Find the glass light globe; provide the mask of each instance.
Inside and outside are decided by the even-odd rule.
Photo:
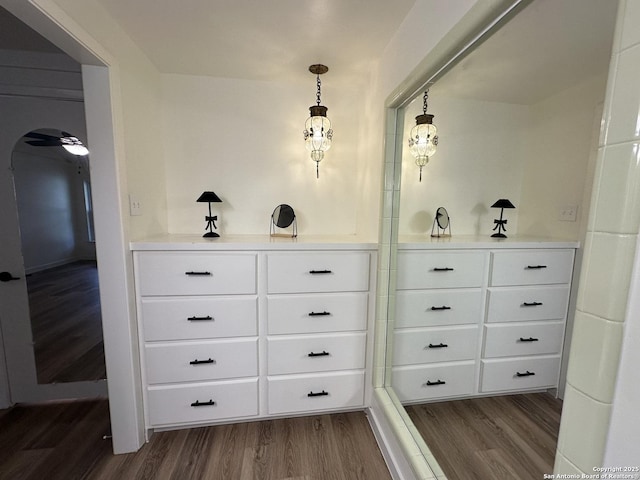
[[[308,151],[311,152],[311,158],[317,162],[321,161],[324,156],[324,152],[330,149],[333,133],[330,120],[325,116],[311,116],[306,120],[304,133],[305,145]]]
[[[417,125],[412,128],[408,142],[409,148],[412,155],[414,156],[416,165],[423,167],[427,164],[429,157],[435,154],[438,142],[437,129],[432,123],[423,123]]]

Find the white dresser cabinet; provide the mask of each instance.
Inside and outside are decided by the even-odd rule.
[[[268,386],[268,406],[270,414],[317,411],[327,409],[353,407],[364,405],[364,375],[366,363],[368,299],[370,254],[366,252],[332,252],[320,254],[308,253],[268,254],[267,296],[268,312],[267,316]]]
[[[279,239],[264,237],[229,237],[212,241],[193,237],[170,237],[133,244],[141,361],[146,425],[148,430],[237,421],[245,419],[361,408],[365,407],[371,376],[373,311],[375,276],[375,245],[352,242]]]
[[[548,249],[497,251],[492,252],[492,268],[488,291],[488,305],[481,368],[480,393],[557,387],[574,256],[573,249]]]
[[[405,251],[398,249],[398,285],[393,355],[392,385],[401,401],[414,401],[441,397],[468,395],[473,393],[475,380],[483,311],[483,292],[488,264],[489,253],[481,251],[427,251],[419,250]]]
[[[449,243],[400,244],[398,250],[398,274],[394,328],[392,385],[401,401],[408,403],[429,400],[524,391],[557,387],[561,360],[573,265],[575,243],[509,240],[496,242],[463,242],[456,245],[453,240]]]
[[[198,422],[205,418],[215,420],[256,416],[258,412],[258,311],[256,274],[257,268],[257,253],[217,253],[144,251],[135,254],[136,286],[139,297],[139,307],[143,376],[146,388],[146,412],[148,427],[152,428],[191,422]]]

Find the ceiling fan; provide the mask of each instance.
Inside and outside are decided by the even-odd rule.
[[[54,147],[61,146],[70,153],[74,155],[84,156],[89,153],[88,149],[84,145],[78,138],[66,132],[62,131],[60,136],[51,135],[37,132],[29,132],[23,136],[34,139],[32,140],[27,140],[24,142],[32,146],[43,147]]]

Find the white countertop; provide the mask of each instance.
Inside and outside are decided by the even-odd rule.
[[[537,248],[577,248],[580,246],[578,241],[544,237],[522,236],[513,235],[507,238],[492,238],[488,235],[477,236],[475,235],[456,235],[448,237],[430,237],[430,234],[420,235],[400,235],[398,241],[398,250],[427,249],[470,249],[485,248],[489,249],[518,248],[522,249]]]
[[[295,238],[287,237],[271,237],[267,235],[223,235],[218,238],[205,238],[196,234],[166,234],[131,242],[130,249],[136,251],[172,250],[177,251],[238,250],[376,250],[379,244],[354,235],[302,235]],[[515,248],[525,249],[534,248],[579,248],[579,242],[563,239],[515,235],[505,239],[492,238],[488,236],[462,235],[455,235],[451,237],[430,237],[428,233],[427,234],[401,235],[398,240],[398,249],[403,250],[432,249],[492,249]]]
[[[295,238],[287,237],[271,237],[267,235],[222,235],[218,238],[204,238],[200,235],[190,234],[168,234],[131,242],[130,249],[136,251],[171,250],[190,251],[225,250],[350,250],[375,250],[378,246],[377,242],[367,241],[360,237],[353,235],[301,235]]]

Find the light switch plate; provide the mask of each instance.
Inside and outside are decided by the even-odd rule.
[[[142,205],[140,200],[137,195],[133,194],[129,194],[129,198],[130,214],[132,216],[139,216],[143,214],[142,209]]]
[[[578,206],[574,205],[568,205],[560,208],[559,212],[559,216],[558,220],[560,221],[575,222],[577,219],[577,214]]]

